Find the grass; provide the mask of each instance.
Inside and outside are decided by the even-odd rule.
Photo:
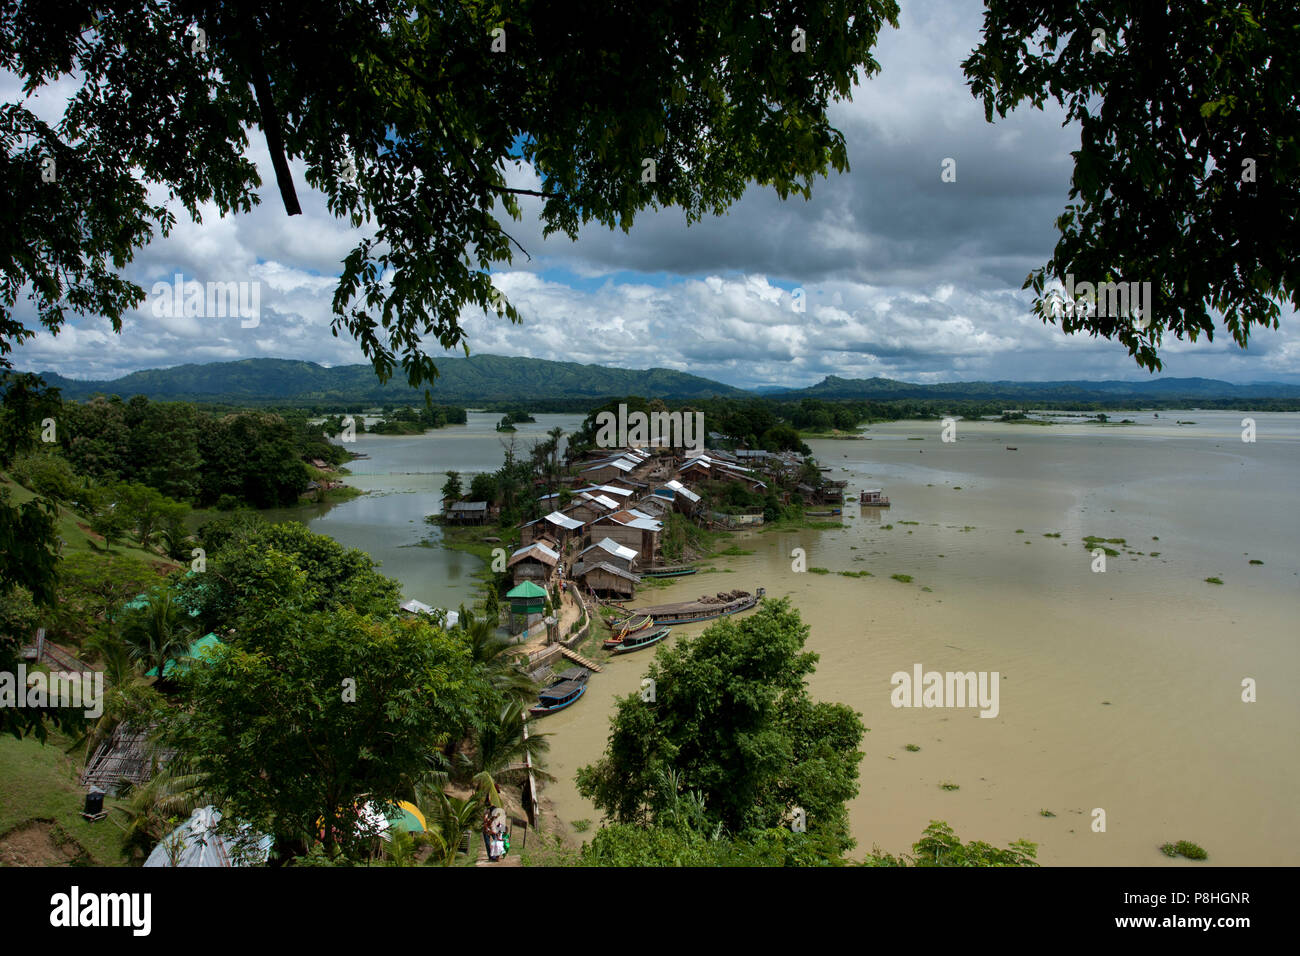
[[[574,831],[578,833],[584,833],[591,827],[591,821],[587,819],[579,819],[571,822],[571,826]]]
[[[1204,860],[1208,858],[1207,852],[1199,846],[1189,841],[1179,841],[1175,843],[1165,843],[1159,848],[1165,856],[1172,858],[1179,856],[1194,860]]]
[[[91,824],[79,817],[85,794],[78,782],[80,763],[65,752],[71,741],[52,733],[44,745],[31,738],[17,740],[8,736],[0,737],[0,843],[5,835],[34,821],[51,821],[56,842],[71,841],[79,850],[77,863],[120,867],[124,862],[120,855],[121,831],[111,817]],[[119,802],[110,797],[105,799],[105,810]]]
[[[723,556],[745,556],[755,554],[754,550],[743,549],[735,545],[733,545],[724,550],[714,552],[710,557]]]

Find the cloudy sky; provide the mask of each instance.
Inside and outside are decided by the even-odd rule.
[[[1061,112],[1024,110],[991,125],[965,85],[958,65],[978,42],[983,5],[965,0],[904,4],[898,30],[886,30],[876,51],[883,70],[831,113],[848,142],[851,171],[817,183],[812,200],[779,201],[772,191],[754,188],[725,215],[687,228],[680,210],[641,214],[630,235],[589,226],[575,243],[562,236],[543,240],[533,203],[509,230],[532,255],[497,270],[495,281],[527,318],[522,327],[467,311],[470,351],[639,368],[660,367],[688,371],[741,387],[809,385],[830,374],[853,378],[883,376],[916,382],[968,380],[1141,379],[1147,376],[1117,343],[1065,335],[1033,317],[1021,285],[1028,272],[1045,262],[1055,242],[1054,220],[1066,202],[1076,130],[1061,127]],[[182,213],[173,235],[142,250],[126,274],[147,289],[177,272],[203,282],[248,276],[261,281],[261,319],[254,329],[236,319],[156,318],[148,299],[116,335],[105,321],[76,319],[55,338],[45,333],[15,351],[15,366],[84,378],[109,378],[143,368],[254,357],[297,358],[334,366],[365,361],[354,341],[330,336],[330,302],[341,259],[357,241],[357,232],[328,214],[321,196],[306,186],[301,163],[293,170],[305,214],[285,217],[260,136],[252,153],[263,173],[263,204],[249,215],[189,222]],[[1165,375],[1213,377],[1233,381],[1300,381],[1300,326],[1284,312],[1282,330],[1255,333],[1245,353],[1224,334],[1213,343],[1164,340]],[[942,164],[956,160],[956,182],[941,182]],[[0,78],[0,98],[16,99],[16,83]],[[801,314],[791,306],[797,289],[807,305]],[[527,171],[511,184],[537,185]],[[39,113],[49,113],[56,97],[47,96]]]

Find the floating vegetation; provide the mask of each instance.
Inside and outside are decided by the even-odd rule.
[[[910,752],[917,752],[921,749],[918,745],[912,744],[907,744],[904,749]]]
[[[1161,553],[1162,552],[1156,552],[1154,551],[1149,553],[1149,556],[1154,557],[1159,557]]]
[[[904,583],[911,583],[914,578],[910,575],[899,573],[891,574],[891,579]]]
[[[864,570],[859,571],[843,571],[837,572],[842,576],[856,578],[868,577],[873,576],[871,572]]]
[[[933,589],[928,586],[922,586],[921,589],[923,592],[927,592],[932,593]]]
[[[1206,577],[1205,582],[1217,585],[1221,585],[1224,583],[1220,578],[1216,577]]]
[[[743,549],[738,546],[733,545],[725,550],[717,552],[715,552],[715,556],[746,556],[755,554],[755,550],[749,550]]]
[[[819,567],[813,567],[806,569],[809,573],[825,575],[830,573],[830,569]]]
[[[1265,563],[1261,560],[1255,559],[1251,559],[1249,562],[1250,565],[1262,565]]]
[[[919,522],[915,521],[901,520],[898,523],[901,525],[919,525]]]
[[[1044,533],[1042,537],[1051,538],[1061,538],[1061,533],[1057,532],[1055,533]]]
[[[962,532],[968,532],[976,530],[975,526],[964,526],[959,530]]]
[[[949,782],[943,782],[939,784],[940,788],[946,791],[955,791],[959,789],[959,785]]]
[[[1049,810],[1045,809],[1040,809],[1039,814],[1044,817],[1049,818],[1055,817],[1056,814]]]
[[[891,524],[887,524],[882,526],[881,530],[892,530],[894,526],[891,522]]]
[[[1199,846],[1189,841],[1179,841],[1175,843],[1165,843],[1160,848],[1161,852],[1168,857],[1173,858],[1179,856],[1194,860],[1204,860],[1208,858],[1207,852]]]
[[[1023,534],[1025,533],[1024,529],[1016,529],[1015,533],[1018,534]]]
[[[962,490],[962,486],[953,486],[953,490]]]

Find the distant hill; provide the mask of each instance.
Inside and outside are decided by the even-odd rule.
[[[875,400],[926,399],[981,400],[1021,404],[1033,402],[1142,402],[1300,399],[1300,386],[1281,383],[1234,384],[1206,378],[1161,378],[1142,381],[957,382],[921,385],[884,378],[852,379],[829,376],[815,386],[799,389],[764,388],[748,391],[694,375],[666,369],[631,370],[518,357],[479,355],[467,358],[449,357],[438,360],[440,375],[432,387],[434,401],[443,404],[577,402],[632,395],[669,400],[690,400],[711,397],[761,397],[771,399]],[[400,375],[381,386],[369,364],[327,368],[311,362],[262,358],[140,371],[109,381],[81,381],[43,372],[46,382],[60,388],[65,398],[83,399],[100,392],[128,397],[139,393],[156,400],[181,400],[235,404],[277,403],[322,405],[407,403],[423,397],[422,390],[412,390]]]
[[[768,392],[766,397],[790,400],[803,398],[872,400],[949,398],[1015,401],[1114,401],[1119,399],[1154,400],[1300,399],[1300,386],[1281,383],[1254,383],[1243,385],[1205,378],[1162,378],[1136,382],[1119,381],[961,382],[920,385],[885,378],[851,379],[828,376],[822,382],[807,388]]]
[[[380,384],[370,364],[327,368],[310,362],[276,359],[250,359],[238,361],[147,370],[106,381],[79,381],[44,372],[45,381],[60,388],[65,398],[80,399],[99,393],[129,397],[139,393],[152,399],[224,402],[367,403],[405,402],[423,395],[423,390],[412,390],[398,372],[387,384]],[[480,355],[467,358],[451,357],[438,360],[439,377],[432,386],[433,401],[446,404],[469,404],[480,402],[607,398],[635,394],[646,398],[679,399],[746,395],[743,390],[694,375],[666,369],[630,370],[518,357]]]

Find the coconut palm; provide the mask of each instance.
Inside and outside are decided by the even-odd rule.
[[[482,804],[478,795],[462,798],[450,796],[440,787],[427,785],[417,786],[417,805],[425,817],[428,825],[425,836],[433,849],[431,860],[443,866],[452,866],[458,857],[464,833],[472,830],[478,819]]]
[[[212,800],[203,792],[200,775],[181,772],[169,765],[159,771],[147,783],[128,789],[124,795],[126,799],[112,808],[121,818],[114,821],[124,830],[122,852],[128,859],[138,859],[148,855],[154,847],[181,822],[185,820],[199,807],[208,805]]]
[[[146,673],[154,668],[161,679],[167,661],[178,660],[186,656],[196,631],[188,621],[188,617],[174,601],[170,589],[160,589],[150,594],[147,606],[130,612],[123,619],[121,636],[130,649],[131,656]]]
[[[522,702],[512,700],[504,704],[494,720],[481,727],[475,736],[473,750],[458,755],[461,772],[470,776],[477,786],[491,794],[495,805],[502,805],[496,789],[499,784],[520,782],[526,775],[526,766],[531,764],[534,777],[544,780],[555,779],[540,768],[541,758],[549,749],[549,734],[529,733],[525,738],[524,731],[526,715]]]
[[[472,659],[489,684],[506,699],[530,702],[535,700],[540,688],[521,667],[518,660],[520,653],[517,645],[507,636],[500,633],[495,623],[487,618],[468,613],[462,607],[462,615],[456,629],[468,643]]]

